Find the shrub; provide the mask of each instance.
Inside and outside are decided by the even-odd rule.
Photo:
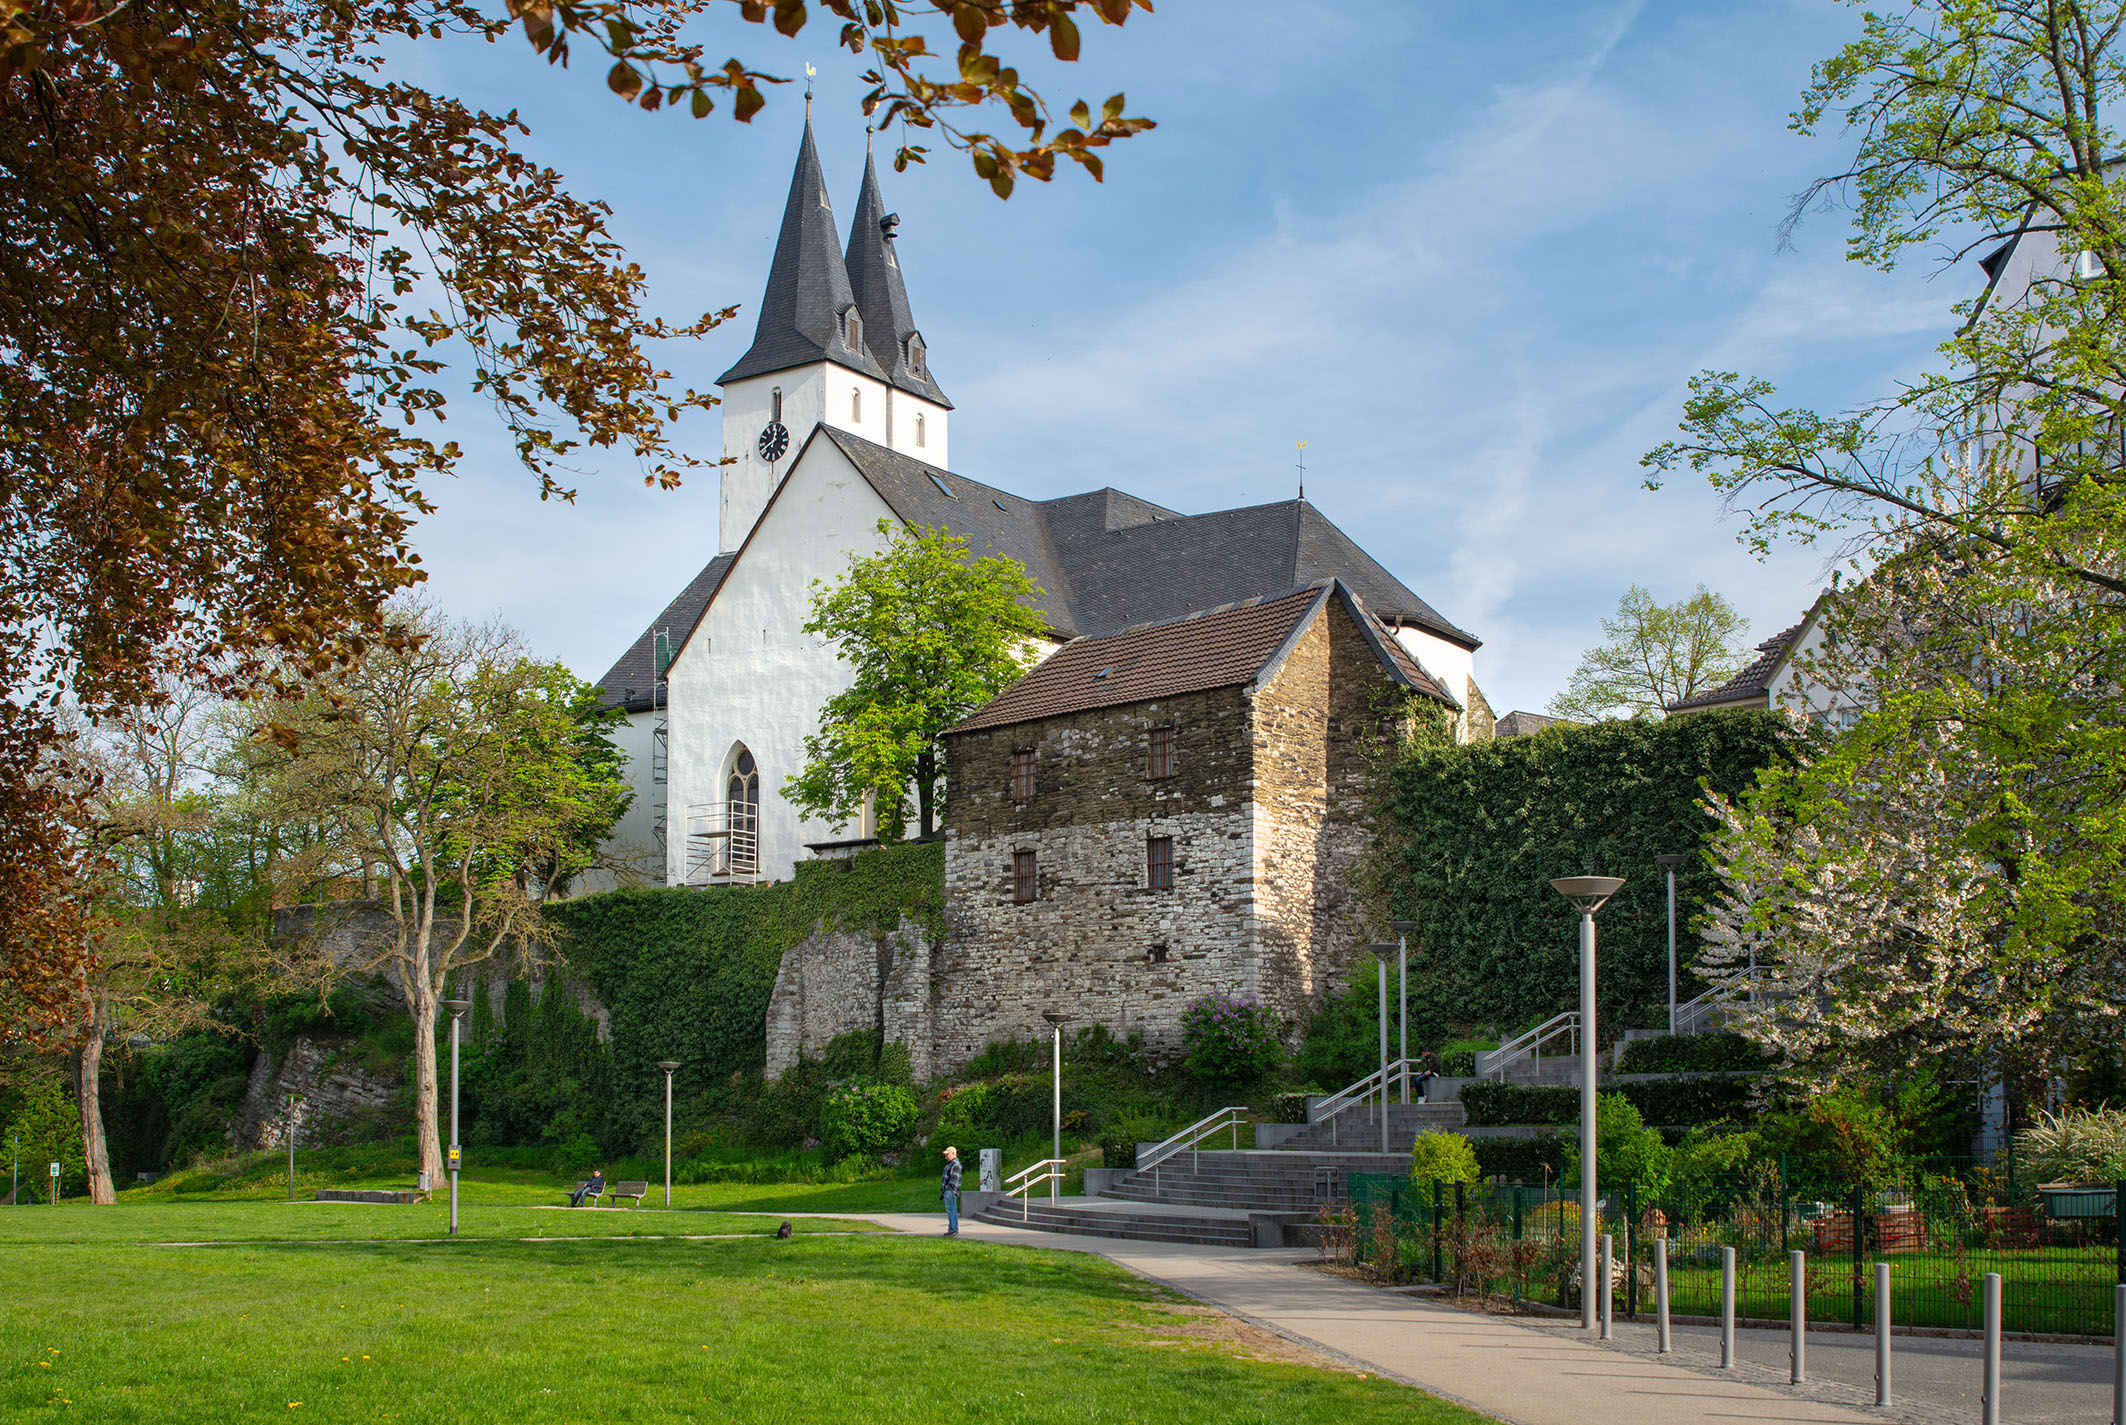
[[[1657,1193],[1671,1180],[1672,1152],[1657,1132],[1646,1127],[1638,1109],[1620,1094],[1598,1093],[1596,1107],[1596,1128],[1599,1157],[1598,1184],[1636,1182],[1640,1194]],[[1577,1131],[1560,1135],[1565,1152],[1561,1183],[1570,1186],[1578,1184],[1580,1148]]]
[[[1272,1121],[1280,1123],[1306,1123],[1307,1100],[1315,1091],[1303,1090],[1276,1094],[1269,1102],[1269,1111]]]
[[[575,1134],[558,1145],[553,1163],[554,1171],[565,1177],[581,1177],[599,1165],[600,1154],[597,1142],[588,1132]]]
[[[2034,1182],[2115,1182],[2126,1177],[2126,1109],[2069,1110],[2057,1115],[2041,1113],[2037,1124],[2016,1134],[2015,1146],[2020,1165]]]
[[[1477,1183],[1484,1176],[1475,1150],[1467,1138],[1451,1131],[1429,1130],[1417,1135],[1413,1142],[1411,1178],[1419,1182],[1438,1180],[1453,1183]]]
[[[1560,1125],[1576,1122],[1579,1109],[1579,1090],[1569,1086],[1526,1085],[1485,1081],[1464,1085],[1459,1096],[1469,1124],[1479,1126],[1536,1124],[1541,1125]]]
[[[1696,1130],[1686,1136],[1676,1148],[1672,1160],[1673,1177],[1677,1180],[1698,1180],[1742,1175],[1765,1152],[1762,1136],[1754,1131],[1718,1131]]]
[[[991,1082],[970,1084],[948,1092],[939,1113],[938,1132],[949,1141],[983,1135],[1005,1139],[1046,1132],[1051,1126],[1053,1107],[1052,1086],[1046,1075],[1007,1074]]]
[[[837,1085],[829,1093],[822,1108],[820,1127],[822,1145],[831,1160],[859,1154],[873,1155],[902,1146],[909,1138],[920,1112],[914,1097],[901,1085],[857,1081]]]
[[[1498,1177],[1514,1182],[1541,1184],[1556,1182],[1561,1175],[1564,1155],[1561,1142],[1557,1135],[1548,1134],[1532,1138],[1504,1138],[1486,1137],[1470,1141],[1484,1177]]]
[[[1779,1150],[1813,1160],[1818,1167],[1842,1179],[1861,1179],[1883,1175],[1892,1169],[1900,1147],[1901,1135],[1896,1115],[1868,1091],[1857,1085],[1843,1085],[1821,1093],[1798,1109],[1773,1116],[1768,1123]]]
[[[1143,1117],[1123,1117],[1110,1124],[1100,1137],[1103,1165],[1108,1168],[1134,1168],[1136,1164],[1136,1145],[1140,1142],[1159,1142],[1167,1136],[1166,1128],[1156,1120]]]
[[[1725,1031],[1690,1035],[1674,1035],[1631,1041],[1623,1048],[1618,1071],[1625,1073],[1680,1073],[1761,1070],[1767,1065],[1764,1053],[1754,1043],[1737,1033]]]
[[[1755,1088],[1755,1080],[1739,1077],[1679,1077],[1620,1085],[1618,1092],[1637,1107],[1645,1121],[1658,1124],[1698,1125],[1730,1121],[1746,1113]]]
[[[1215,992],[1191,1003],[1182,1012],[1182,1031],[1187,1071],[1199,1080],[1212,1085],[1238,1085],[1258,1082],[1284,1058],[1280,1021],[1274,1013],[1251,997],[1226,995]]]

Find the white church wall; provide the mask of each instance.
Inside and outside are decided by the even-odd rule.
[[[894,450],[939,468],[949,470],[948,409],[908,392],[888,387],[884,394],[886,417],[881,442]]]
[[[763,874],[784,880],[804,853],[802,844],[855,834],[801,816],[782,795],[783,780],[802,768],[804,737],[816,727],[820,705],[848,685],[846,667],[824,642],[805,632],[811,581],[839,578],[852,552],[875,553],[885,545],[876,523],[893,515],[881,498],[830,442],[816,441],[795,466],[669,672],[671,772],[668,872],[673,883],[687,879],[685,824],[688,807],[725,801],[725,761],[736,743],[750,748],[759,767],[761,790],[760,853]]]
[[[579,878],[572,890],[579,893],[607,890],[623,884],[662,883],[665,868],[657,857],[654,824],[656,809],[666,789],[653,783],[653,730],[659,716],[649,712],[629,713],[625,722],[614,726],[612,741],[625,758],[625,774],[634,798],[601,849],[609,859],[626,862],[629,875],[615,870],[592,871]]]
[[[1466,702],[1466,689],[1474,677],[1474,652],[1420,628],[1406,625],[1395,632],[1398,642],[1429,673],[1443,682],[1459,702]],[[1456,720],[1457,736],[1467,741],[1466,715],[1458,715]]]

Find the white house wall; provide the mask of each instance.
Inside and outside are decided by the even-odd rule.
[[[1394,632],[1398,642],[1425,670],[1443,683],[1461,704],[1467,702],[1467,690],[1474,678],[1474,652],[1417,627],[1406,625]],[[1456,717],[1456,731],[1458,739],[1466,741],[1469,735],[1466,711]]]
[[[738,742],[753,751],[761,782],[760,863],[763,875],[786,880],[807,843],[855,835],[801,815],[783,796],[783,781],[802,767],[804,738],[815,729],[822,704],[849,684],[846,666],[822,640],[804,632],[812,580],[833,581],[845,571],[850,553],[876,554],[887,542],[875,526],[892,511],[830,441],[816,438],[757,527],[669,671],[670,761],[669,877],[675,884],[687,878],[685,822],[690,807],[725,801],[726,758]]]

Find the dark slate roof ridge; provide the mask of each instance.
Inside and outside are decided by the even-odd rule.
[[[654,709],[654,638],[660,628],[671,632],[674,655],[690,634],[737,556],[735,551],[717,554],[660,613],[599,680],[603,703],[633,712]]]
[[[841,315],[855,303],[808,116],[762,301],[752,347],[716,380],[718,384],[828,360],[883,381],[888,377],[869,351],[852,349],[845,342]]]
[[[967,540],[972,554],[1000,554],[1019,562],[1044,593],[1036,605],[1058,635],[1075,638],[1083,629],[1074,619],[1069,579],[1038,503],[823,423],[819,429],[844,455],[894,513],[906,523],[946,529]],[[955,493],[946,495],[938,482]]]
[[[1298,511],[1301,528],[1299,549],[1302,560],[1307,558],[1310,532],[1317,546],[1316,558],[1326,553],[1341,560],[1356,559],[1369,572],[1375,574],[1399,598],[1409,600],[1407,607],[1384,607],[1382,611],[1408,620],[1429,631],[1473,650],[1481,646],[1481,640],[1448,620],[1423,599],[1412,591],[1316,508],[1302,498],[1293,502]],[[1297,572],[1303,577],[1307,570],[1304,563]]]
[[[845,266],[862,320],[865,345],[892,385],[950,409],[952,405],[932,377],[926,355],[920,370],[911,362],[909,340],[918,336],[898,259],[896,237],[887,227],[888,215],[877,181],[874,161],[867,150],[863,181],[845,252]]]

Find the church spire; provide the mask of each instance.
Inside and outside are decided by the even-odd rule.
[[[744,356],[718,379],[719,384],[826,360],[882,380],[889,378],[868,349],[868,312],[860,312],[836,238],[835,226],[808,116],[752,344]]]
[[[951,403],[933,380],[922,338],[914,324],[894,244],[898,215],[887,212],[878,185],[874,161],[868,152],[864,178],[848,240],[845,265],[863,324],[863,331],[872,356],[893,386],[950,409]]]

